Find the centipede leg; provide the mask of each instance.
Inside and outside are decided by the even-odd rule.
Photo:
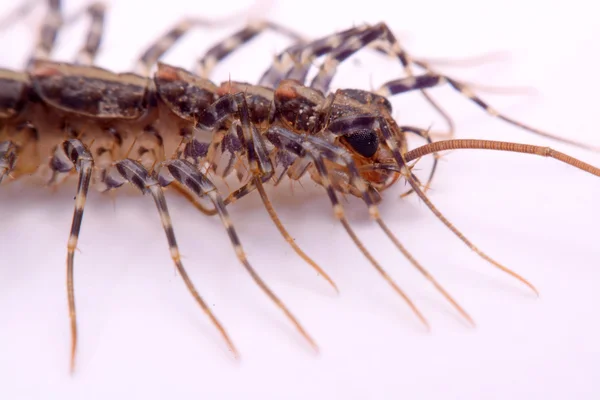
[[[219,43],[210,48],[198,61],[194,70],[197,75],[203,78],[209,78],[210,74],[215,66],[221,61],[262,33],[269,30],[283,35],[291,39],[296,43],[303,43],[304,39],[297,33],[281,25],[271,22],[262,20],[250,23],[245,27]]]
[[[159,173],[159,180],[162,186],[166,186],[172,182],[176,181],[185,186],[197,196],[202,197],[207,196],[213,203],[218,212],[239,260],[257,285],[286,316],[299,332],[315,351],[319,351],[316,343],[300,323],[297,319],[279,298],[267,285],[254,269],[247,259],[241,243],[232,223],[224,203],[215,186],[209,179],[199,172],[193,164],[185,160],[178,159],[161,163],[162,168]]]
[[[248,160],[249,168],[253,178],[247,185],[250,191],[253,187],[258,189],[261,199],[271,219],[285,240],[302,259],[307,263],[334,288],[335,292],[340,292],[331,277],[297,245],[280,220],[266,192],[263,187],[263,182],[267,182],[273,176],[275,171],[266,148],[264,140],[250,120],[250,114],[246,98],[242,93],[234,97],[239,110],[239,124],[232,124],[235,128],[241,146],[245,147]],[[242,189],[240,194],[248,192]]]
[[[281,52],[275,57],[271,66],[264,72],[259,81],[259,85],[273,88],[277,87],[283,79],[292,79],[304,82],[315,59],[331,52],[335,49],[349,37],[360,32],[361,28],[352,28],[347,30],[306,43],[304,42],[296,42]]]
[[[125,183],[130,183],[144,194],[150,194],[154,199],[169,246],[171,257],[188,290],[200,307],[209,318],[224,340],[230,350],[237,359],[240,355],[224,327],[214,314],[206,302],[197,291],[182,263],[179,248],[175,236],[164,193],[158,180],[148,172],[140,162],[129,159],[125,159],[116,163],[113,168],[109,169],[104,179],[106,185],[109,190],[117,188],[121,186]]]
[[[377,93],[384,96],[391,96],[416,90],[421,90],[427,88],[432,88],[444,85],[448,85],[456,91],[481,108],[489,115],[499,119],[526,131],[554,140],[588,150],[600,151],[600,147],[594,147],[574,140],[563,138],[557,136],[522,123],[502,114],[473,93],[466,84],[460,82],[447,76],[429,72],[429,73],[413,77],[393,80],[383,84]]]
[[[421,199],[440,221],[445,225],[465,244],[480,257],[498,269],[508,274],[521,282],[527,286],[537,295],[539,294],[535,286],[522,276],[501,264],[487,255],[477,247],[460,232],[434,205],[420,188],[420,183],[413,173],[406,168],[406,162],[403,155],[398,147],[398,143],[394,137],[388,124],[383,118],[377,118],[374,126],[379,130],[385,139],[387,145],[392,151],[395,160],[411,187]]]
[[[74,273],[74,253],[77,246],[84,210],[86,200],[92,174],[94,163],[93,159],[86,147],[79,139],[69,139],[61,144],[57,149],[51,163],[55,167],[60,166],[61,171],[66,171],[69,169],[75,168],[78,173],[79,177],[75,201],[75,207],[70,234],[68,242],[67,269],[67,288],[71,335],[71,347],[70,368],[71,372],[74,372],[77,343],[77,329],[75,299],[73,279]]]
[[[106,9],[105,3],[97,2],[86,7],[84,12],[90,16],[90,23],[84,45],[79,51],[76,59],[76,63],[82,65],[92,65],[98,53],[104,32],[104,28]]]
[[[394,281],[385,270],[369,252],[351,227],[345,215],[343,207],[329,178],[328,170],[323,158],[324,157],[336,160],[335,150],[339,148],[329,145],[328,143],[311,136],[302,137],[282,127],[275,126],[268,129],[265,135],[276,147],[285,149],[296,154],[300,157],[310,157],[319,174],[320,184],[325,188],[333,208],[335,217],[340,221],[348,234],[364,256],[368,259],[371,264],[393,289],[406,303],[415,315],[428,330],[429,328],[429,323],[421,312],[410,298]],[[315,140],[324,146],[321,150],[314,147]],[[329,154],[323,152],[323,150],[329,151]]]
[[[11,141],[4,141],[0,143],[0,184],[6,175],[7,176],[13,169],[15,165],[17,157],[17,150],[15,144]]]
[[[327,93],[338,66],[344,60],[361,49],[376,42],[382,42],[389,47],[389,52],[399,60],[409,76],[403,79],[395,80],[383,85],[378,93],[385,96],[418,89],[446,120],[451,128],[450,136],[453,136],[453,123],[448,114],[437,105],[424,89],[446,83],[482,108],[490,115],[529,132],[555,140],[589,150],[600,151],[600,149],[575,141],[557,136],[527,125],[501,114],[479,98],[465,85],[447,76],[438,74],[430,70],[426,64],[418,65],[428,71],[426,75],[414,76],[411,65],[415,63],[407,52],[402,48],[392,32],[385,23],[380,23],[371,27],[367,27],[355,35],[348,37],[347,41],[333,51],[329,53],[310,85],[314,89]]]
[[[470,325],[475,326],[474,320],[443,286],[439,283],[429,271],[423,267],[409,251],[405,247],[387,226],[381,217],[377,206],[372,200],[366,184],[360,175],[359,171],[352,158],[344,149],[335,147],[317,138],[307,138],[310,143],[318,149],[319,154],[331,161],[346,167],[350,180],[349,184],[357,189],[367,207],[372,218],[377,222],[381,229],[403,255],[436,289],[459,313]],[[327,172],[323,164],[319,169],[321,176]]]
[[[197,18],[186,18],[178,23],[166,32],[157,40],[146,49],[139,57],[135,67],[136,73],[145,76],[149,75],[152,66],[156,64],[158,60],[182,38],[194,28],[199,27],[203,27],[208,28],[217,26],[222,27],[239,19],[244,13],[238,13],[219,20],[208,20]],[[230,48],[224,41],[224,48]],[[249,40],[257,34],[253,32]],[[229,49],[233,51],[237,45]]]
[[[33,53],[30,57],[26,67],[29,68],[33,65],[36,60],[43,60],[48,59],[55,45],[58,35],[58,33],[63,24],[62,7],[61,0],[47,0],[48,9],[43,21],[42,26],[39,32],[37,44]]]
[[[419,128],[407,126],[401,126],[400,129],[403,132],[408,132],[416,135],[426,140],[428,144],[432,143],[431,137],[427,131]],[[439,160],[438,153],[432,153],[434,159],[433,164],[426,182],[424,192],[426,193],[430,187],[436,172]],[[412,188],[405,192],[399,197],[405,197],[413,193],[414,191]]]

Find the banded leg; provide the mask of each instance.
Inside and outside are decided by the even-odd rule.
[[[404,67],[406,73],[410,76],[412,75],[411,62],[422,68],[428,68],[427,64],[417,60],[413,60],[398,46],[399,51],[395,52],[381,45],[379,37],[389,32],[390,37],[395,41],[393,34],[383,25],[384,30],[369,26],[353,28],[313,41],[303,46],[294,46],[277,56],[272,66],[262,77],[259,84],[275,88],[284,78],[297,80],[304,83],[313,61],[320,56],[329,55],[318,73],[325,77],[326,84],[316,87],[326,93],[329,89],[329,84],[335,73],[336,65],[360,49],[367,47],[374,47],[378,52],[393,56],[397,55]],[[454,123],[449,115],[424,90],[422,92],[426,99],[435,110],[439,113],[449,126],[451,136],[454,129]],[[431,183],[436,170],[438,159],[434,156],[434,162],[427,185]],[[409,132],[422,137],[424,136],[416,130],[409,130]],[[313,79],[313,85],[319,80],[319,75]],[[402,195],[405,196],[412,193],[412,189]],[[430,140],[428,135],[426,140]]]
[[[0,143],[0,183],[2,183],[3,178],[9,174],[13,169],[16,163],[17,155],[17,149],[15,145],[12,141],[4,141]]]
[[[273,88],[277,87],[282,80],[287,79],[293,79],[304,83],[305,80],[313,61],[317,58],[326,54],[330,53],[337,48],[349,38],[361,31],[361,28],[352,28],[347,30],[306,43],[294,43],[275,57],[271,66],[262,76],[259,81],[259,85]]]
[[[104,25],[105,21],[106,7],[104,3],[98,2],[87,6],[84,12],[90,16],[90,23],[87,34],[85,43],[78,53],[76,60],[76,63],[82,65],[92,65],[98,53],[104,32]],[[76,15],[69,20],[76,20],[80,15]]]
[[[425,63],[418,65],[428,70],[428,74],[415,77],[410,66],[415,63],[403,49],[391,31],[386,24],[381,23],[367,29],[355,36],[350,37],[348,41],[329,53],[312,82],[310,86],[325,93],[329,90],[329,86],[339,64],[358,51],[377,41],[385,43],[389,47],[389,51],[398,59],[409,74],[408,78],[393,81],[386,84],[377,92],[385,96],[411,90],[419,90],[425,94],[424,89],[444,83],[448,83],[456,90],[480,106],[490,115],[526,131],[558,141],[589,150],[600,151],[600,149],[573,140],[562,138],[538,129],[531,127],[501,114],[478,98],[467,86],[448,77],[431,71]],[[448,120],[448,115],[438,108],[439,112]],[[389,89],[389,88],[400,90],[397,92]]]
[[[291,39],[297,43],[304,43],[304,39],[297,33],[284,27],[284,26],[264,20],[250,23],[245,27],[211,48],[198,60],[194,71],[199,76],[203,78],[208,79],[214,67],[221,61],[249,42],[258,35],[269,30],[283,35]]]
[[[153,65],[184,36],[196,27],[221,27],[234,22],[248,11],[236,14],[220,20],[207,20],[196,18],[190,18],[182,20],[164,34],[150,46],[147,50],[142,53],[137,62],[135,68],[135,72],[144,76],[148,76]],[[202,59],[198,61],[197,68],[200,72],[206,68],[208,72],[219,61],[267,28],[274,29],[287,35],[296,35],[285,28],[265,22],[254,24],[249,24],[248,27],[238,32],[228,39],[210,49]]]
[[[225,329],[213,313],[208,305],[200,295],[193,284],[182,263],[180,254],[163,191],[157,179],[150,175],[141,163],[130,159],[126,159],[116,163],[114,167],[107,171],[104,182],[108,190],[115,189],[128,182],[138,189],[144,194],[150,194],[153,198],[160,216],[161,222],[166,235],[169,246],[171,257],[189,292],[217,329],[229,348],[236,358],[240,356],[237,350]]]
[[[91,65],[98,51],[102,37],[105,15],[105,4],[98,2],[89,5],[83,10],[74,14],[65,20],[62,15],[61,6],[61,0],[48,0],[48,11],[44,19],[36,48],[28,61],[27,68],[32,67],[35,61],[48,59],[55,46],[59,31],[64,26],[72,23],[78,20],[83,15],[88,14],[91,20],[85,44],[77,56],[77,63],[84,65]]]
[[[39,32],[37,44],[33,53],[30,57],[27,66],[28,70],[36,60],[44,60],[49,58],[51,52],[55,46],[58,33],[63,24],[61,0],[47,0],[48,9]]]
[[[518,274],[491,258],[477,247],[458,230],[435,206],[423,192],[420,187],[420,182],[409,169],[399,147],[397,133],[393,132],[399,128],[392,129],[384,117],[374,116],[370,118],[362,116],[358,118],[354,117],[341,118],[330,124],[328,128],[331,132],[337,135],[351,135],[353,132],[368,129],[378,132],[383,136],[386,144],[392,152],[395,161],[401,172],[407,180],[414,191],[427,206],[436,217],[449,229],[466,245],[480,257],[498,269],[506,273],[529,287],[534,293],[538,294],[537,289],[527,280]]]
[[[240,110],[240,120],[241,125],[238,131],[238,135],[243,144],[245,144],[249,167],[251,172],[254,177],[254,185],[258,190],[262,201],[269,215],[281,234],[299,256],[306,262],[331,285],[334,290],[339,293],[337,286],[324,270],[305,254],[289,234],[281,222],[263,186],[263,182],[266,182],[272,178],[275,172],[264,141],[255,126],[251,124],[249,111],[245,96],[241,94],[242,102],[242,106]]]
[[[471,91],[468,86],[458,81],[447,76],[430,72],[425,74],[408,78],[393,80],[382,85],[382,87],[376,92],[383,96],[391,96],[416,90],[420,90],[440,86],[447,84],[461,94],[481,108],[488,114],[493,117],[497,118],[517,127],[535,134],[578,147],[595,151],[600,151],[600,147],[595,147],[573,140],[559,137],[549,133],[527,125],[504,115],[489,105]]]
[[[307,156],[312,159],[318,173],[319,182],[327,192],[334,209],[337,218],[341,220],[344,226],[358,247],[382,276],[405,301],[421,321],[429,328],[427,321],[406,294],[400,289],[367,251],[350,228],[349,224],[345,218],[343,209],[336,194],[336,190],[330,179],[330,174],[326,165],[326,160],[335,164],[344,166],[348,172],[348,183],[358,190],[369,211],[371,216],[403,255],[442,295],[460,314],[469,324],[474,325],[473,319],[443,287],[414,257],[401,243],[380,217],[379,211],[372,199],[372,195],[348,152],[342,148],[335,146],[320,138],[308,136],[303,138],[283,128],[275,127],[269,130],[267,134],[271,141],[282,147],[292,148],[301,146],[304,151],[297,154],[301,156]]]
[[[270,128],[265,134],[269,141],[278,148],[285,149],[295,154],[299,157],[309,157],[318,171],[321,185],[325,188],[333,208],[335,217],[339,220],[354,243],[364,256],[368,259],[371,264],[392,288],[407,304],[411,310],[423,324],[429,330],[429,323],[407,294],[399,287],[367,249],[351,227],[345,216],[345,212],[333,187],[330,180],[328,171],[324,161],[324,157],[331,159],[330,155],[325,154],[319,151],[314,147],[316,137],[308,136],[300,136],[282,127],[275,126]]]
[[[61,144],[55,153],[51,162],[52,166],[59,167],[62,171],[66,171],[69,167],[76,170],[79,175],[77,190],[75,200],[75,207],[68,244],[67,267],[67,289],[71,336],[71,347],[70,368],[72,373],[74,371],[76,350],[77,346],[77,329],[75,300],[73,279],[74,273],[74,252],[77,246],[84,210],[94,164],[93,158],[83,143],[77,139],[69,139]]]
[[[318,347],[315,342],[285,305],[260,277],[249,263],[222,199],[213,183],[198,171],[193,164],[185,160],[179,159],[165,162],[161,165],[161,169],[159,173],[159,181],[162,186],[168,186],[171,182],[176,181],[183,185],[189,190],[199,197],[203,197],[207,196],[213,203],[217,210],[233,246],[237,257],[254,281],[260,288],[280,309],[293,324],[301,335],[302,335],[315,351],[318,351]]]
[[[282,224],[274,208],[262,186],[263,182],[268,181],[274,174],[274,170],[263,140],[257,130],[251,122],[248,107],[244,93],[240,93],[233,95],[224,95],[210,107],[207,117],[199,122],[204,128],[209,129],[219,126],[220,122],[230,116],[239,118],[232,123],[231,127],[221,143],[222,153],[222,159],[225,169],[212,168],[217,172],[221,171],[221,176],[228,174],[236,158],[242,160],[244,150],[252,179],[233,195],[240,198],[254,189],[258,187],[263,204],[280,233],[298,255],[306,262],[337,291],[337,287],[334,282],[322,268],[315,262],[298,246]],[[198,203],[193,202],[203,213],[207,213],[207,208]],[[227,199],[233,201],[234,196]]]

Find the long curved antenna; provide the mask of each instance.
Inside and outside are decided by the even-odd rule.
[[[415,192],[440,221],[445,225],[462,241],[473,251],[485,260],[497,268],[517,279],[527,286],[539,297],[539,291],[527,279],[496,261],[483,252],[469,240],[438,210],[421,189],[419,180],[406,166],[408,161],[400,152],[392,134],[389,126],[386,121],[382,120],[377,124],[379,129],[384,137],[387,145],[392,151],[395,160],[408,182]],[[440,141],[432,144],[426,145],[434,147]]]
[[[404,161],[409,162],[425,155],[442,151],[461,149],[480,149],[529,154],[552,158],[597,176],[600,176],[600,169],[571,156],[548,147],[500,141],[469,139],[452,139],[433,143],[422,146],[407,152],[404,156]]]

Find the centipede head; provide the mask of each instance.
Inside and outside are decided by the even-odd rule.
[[[350,153],[362,176],[375,191],[380,192],[393,184],[398,180],[400,173],[395,170],[377,168],[377,165],[383,164],[387,165],[395,163],[393,154],[381,132],[380,125],[385,124],[390,128],[400,151],[404,153],[407,147],[405,134],[401,130],[391,116],[392,108],[391,103],[384,97],[367,91],[354,89],[339,90],[333,95],[329,111],[327,130],[336,136],[336,144],[342,146]]]
[[[383,123],[390,129],[401,152],[406,152],[406,137],[391,116],[392,108],[391,104],[385,97],[366,91],[354,89],[343,89],[325,97],[322,92],[305,86],[294,80],[283,80],[276,90],[274,97],[278,120],[300,134],[323,136],[330,142],[347,150],[351,155],[363,178],[367,183],[375,201],[379,200],[378,193],[392,185],[401,176],[397,170],[378,168],[380,164],[390,165],[395,163],[392,151],[387,145],[380,128]],[[361,197],[361,192],[349,184],[351,180],[344,166],[325,160],[332,174],[332,183],[337,190]],[[313,173],[313,179],[319,181],[318,177]]]

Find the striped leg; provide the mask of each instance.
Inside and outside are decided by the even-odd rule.
[[[210,21],[199,19],[184,19],[178,23],[166,32],[139,56],[134,69],[136,73],[145,76],[149,76],[151,69],[164,54],[170,49],[187,33],[196,27],[209,27],[219,25],[214,21]]]
[[[240,122],[240,126],[238,130],[238,135],[245,146],[248,159],[249,168],[254,178],[250,181],[258,190],[262,201],[269,215],[281,234],[299,256],[306,262],[319,274],[338,292],[340,292],[334,282],[323,269],[304,253],[289,234],[281,222],[263,186],[263,182],[266,182],[274,176],[275,170],[273,166],[263,138],[252,124],[250,120],[250,114],[245,96],[241,93]]]
[[[222,174],[228,173],[230,166],[245,153],[252,178],[247,184],[230,196],[228,200],[233,201],[244,196],[259,186],[259,192],[264,205],[280,233],[286,240],[298,255],[314,269],[337,291],[336,285],[320,266],[304,253],[291,237],[279,219],[276,212],[267,195],[262,188],[262,183],[270,179],[274,174],[274,170],[263,140],[257,130],[251,122],[245,93],[223,95],[208,108],[202,119],[198,121],[198,125],[204,129],[209,130],[217,128],[226,118],[236,118],[220,145],[222,162],[226,167],[222,169],[216,168],[215,171],[222,171]],[[192,197],[192,201],[202,212],[207,213],[207,209]]]
[[[263,75],[259,81],[259,85],[273,88],[277,87],[283,79],[293,79],[304,82],[311,66],[313,61],[319,57],[332,52],[349,38],[361,32],[362,28],[353,28],[306,43],[295,43],[276,56],[271,66]]]
[[[63,24],[63,18],[62,13],[61,0],[48,0],[48,9],[43,21],[42,26],[39,32],[37,44],[33,53],[28,60],[27,68],[29,69],[36,60],[44,60],[49,58],[51,52],[55,46],[58,33]]]
[[[412,72],[408,68],[413,64],[412,60],[409,56],[402,48],[392,32],[387,25],[382,23],[372,26],[368,26],[362,29],[349,36],[332,51],[328,53],[327,57],[319,69],[317,74],[310,84],[312,88],[320,90],[326,94],[329,90],[330,84],[339,64],[358,51],[371,45],[378,42],[382,42],[389,47],[389,52],[394,55],[412,76]]]
[[[213,203],[225,228],[239,260],[255,282],[266,295],[270,298],[292,323],[298,331],[311,346],[315,351],[319,351],[317,345],[293,314],[288,309],[282,301],[277,296],[266,284],[249,263],[222,199],[213,183],[206,177],[199,172],[193,164],[187,161],[179,159],[165,162],[161,165],[161,169],[159,173],[159,181],[162,186],[166,186],[175,180],[199,197],[208,197]]]
[[[374,132],[379,132],[383,137],[387,146],[391,150],[398,167],[408,181],[411,187],[437,218],[461,240],[466,245],[480,257],[498,269],[510,275],[524,284],[537,294],[536,288],[529,282],[518,274],[491,258],[477,247],[458,230],[435,206],[424,193],[420,187],[420,183],[411,171],[408,169],[399,145],[398,133],[394,134],[394,130],[400,130],[399,127],[392,128],[384,117],[376,116],[369,118],[362,116],[357,117],[347,117],[341,118],[332,123],[328,126],[328,130],[337,135],[347,136],[359,131],[370,130]],[[388,229],[381,226],[384,230]]]
[[[65,20],[62,15],[61,6],[61,0],[48,0],[49,9],[46,15],[39,34],[38,44],[28,62],[28,68],[32,66],[35,61],[48,59],[55,46],[59,31],[64,26],[72,23],[80,19],[82,15],[89,15],[91,21],[86,39],[85,45],[80,51],[77,57],[76,62],[83,65],[91,65],[98,52],[103,32],[105,13],[105,5],[101,2],[93,3],[87,6],[83,10],[76,13]]]
[[[313,65],[314,60],[320,57],[331,53],[352,38],[360,35],[370,28],[369,26],[351,28],[307,43],[295,43],[276,56],[270,68],[264,73],[259,82],[260,85],[266,86],[274,88],[284,79],[293,79],[304,83],[310,69]],[[371,47],[376,51],[387,56],[394,55],[388,50],[388,46],[376,41],[366,45],[365,47]],[[427,68],[426,63],[418,60],[412,60],[415,64],[422,68]],[[411,72],[409,68],[406,73],[410,76]]]
[[[77,346],[77,334],[76,313],[73,281],[74,269],[74,252],[77,246],[84,210],[87,195],[90,184],[91,177],[94,164],[93,158],[83,143],[77,139],[69,139],[57,148],[54,156],[51,162],[52,167],[63,172],[75,168],[79,175],[77,191],[75,199],[75,207],[71,229],[68,244],[67,267],[67,288],[71,335],[71,353],[70,364],[71,372],[74,372],[76,350]]]
[[[321,183],[325,188],[329,196],[334,208],[339,206],[338,212],[343,213],[341,206],[335,194],[335,190],[329,178],[329,174],[326,167],[325,160],[344,166],[348,172],[347,173],[348,184],[357,190],[368,208],[371,217],[375,220],[386,235],[403,255],[444,297],[460,314],[460,315],[473,326],[474,322],[469,315],[458,303],[414,257],[402,244],[384,222],[381,218],[378,208],[374,202],[366,184],[359,172],[359,170],[349,153],[344,149],[340,147],[334,146],[324,140],[314,137],[309,137],[302,145],[306,152],[312,154]],[[292,140],[301,145],[302,142],[285,132],[281,132],[287,140]],[[416,310],[411,302],[405,297],[411,307],[416,313]],[[383,274],[387,279],[387,275]],[[417,315],[421,317],[419,312]]]
[[[215,67],[217,63],[240,47],[247,43],[263,31],[268,30],[272,30],[293,38],[300,38],[297,34],[280,25],[264,21],[251,23],[225,40],[209,49],[205,55],[197,61],[196,70],[199,76],[203,77],[207,77],[211,70]],[[191,19],[182,20],[169,30],[147,49],[142,53],[137,62],[135,69],[137,73],[145,76],[149,75],[151,69],[166,52],[174,46],[177,42],[194,28],[199,27],[204,27],[209,28],[218,26],[219,27],[235,21],[237,16],[233,16],[219,21],[215,20]]]
[[[517,127],[535,134],[578,147],[595,151],[600,151],[600,147],[593,147],[577,141],[559,137],[549,133],[527,125],[502,114],[473,93],[468,86],[447,76],[430,72],[422,75],[401,79],[393,80],[384,84],[376,93],[387,97],[407,92],[440,86],[447,84],[481,108],[488,114],[493,117],[497,118]]]
[[[90,16],[90,23],[87,34],[85,44],[78,53],[76,60],[76,63],[82,65],[92,65],[98,53],[103,35],[104,31],[106,8],[105,4],[101,2],[97,2],[87,6],[84,12]],[[79,17],[77,14],[75,18],[71,18],[69,22]]]
[[[397,58],[409,74],[408,78],[393,81],[386,84],[379,90],[379,94],[386,95],[395,94],[410,90],[419,90],[425,94],[424,89],[444,83],[448,83],[456,90],[480,106],[490,115],[529,132],[555,140],[589,150],[600,151],[600,148],[595,148],[579,142],[559,137],[541,130],[531,127],[501,114],[478,98],[466,85],[443,75],[430,71],[426,75],[416,76],[412,73],[411,65],[417,65],[403,49],[387,25],[380,23],[366,29],[350,38],[329,54],[312,81],[310,86],[325,93],[329,91],[330,84],[339,64],[358,51],[376,42],[382,42],[388,46],[388,51]],[[453,125],[449,116],[427,97],[430,102],[447,121],[451,128]],[[427,65],[422,63],[418,65],[428,70]],[[393,93],[390,88],[399,90]]]
[[[109,190],[117,188],[126,183],[130,183],[138,189],[144,194],[151,194],[156,204],[169,246],[171,257],[180,275],[183,279],[189,291],[199,305],[206,314],[217,329],[236,358],[240,355],[237,350],[225,329],[213,313],[210,308],[197,291],[187,273],[181,261],[181,257],[175,236],[163,191],[157,179],[150,175],[141,163],[130,159],[126,159],[116,163],[114,167],[107,172],[104,179],[104,183]]]
[[[283,127],[273,126],[264,134],[274,146],[287,150],[303,158],[310,158],[318,173],[320,184],[325,188],[333,208],[335,217],[339,220],[354,243],[371,264],[393,289],[407,304],[420,321],[429,329],[429,324],[423,315],[406,293],[399,287],[367,249],[351,227],[345,215],[344,209],[330,180],[330,176],[325,163],[326,159],[334,162],[339,161],[337,152],[339,148],[315,137],[307,135],[301,136]],[[367,193],[367,188],[362,179],[357,179],[358,184],[364,193]],[[370,208],[371,215],[375,215],[374,208]],[[370,205],[371,197],[367,194],[368,200]]]
[[[283,35],[288,37],[297,43],[304,43],[304,39],[298,34],[280,25],[267,21],[258,21],[249,24],[245,27],[211,48],[198,60],[195,68],[195,72],[198,76],[208,79],[213,69],[218,63],[241,47],[248,43],[255,37],[264,32],[269,30]]]

